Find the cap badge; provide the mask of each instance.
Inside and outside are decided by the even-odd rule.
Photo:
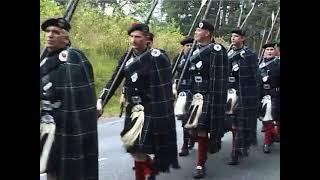
[[[199,23],[199,28],[202,28],[203,27],[203,23],[201,23],[203,22]]]

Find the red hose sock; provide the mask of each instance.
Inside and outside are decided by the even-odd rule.
[[[232,134],[232,156],[235,156],[236,150],[235,152],[236,146],[236,140],[235,142],[236,135],[236,131],[237,133],[236,129],[233,129],[231,130]]]
[[[135,172],[136,180],[145,180],[144,173],[144,162],[140,161],[135,161]]]
[[[208,146],[208,137],[201,137],[199,136],[197,137],[198,141],[198,159],[197,166],[201,166],[204,167],[206,159]]]
[[[154,172],[155,171],[153,165],[154,167],[153,161],[149,155],[147,155],[147,158],[145,162],[144,160],[144,164],[143,169],[144,175],[145,177],[148,176],[152,175]]]
[[[264,144],[271,145],[273,137],[274,138],[276,134],[276,133],[274,125],[274,122],[273,121],[269,121],[264,123],[265,129]]]

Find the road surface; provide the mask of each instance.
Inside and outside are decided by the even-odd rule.
[[[263,133],[260,132],[261,128],[261,122],[258,122],[258,145],[251,148],[249,157],[242,160],[238,166],[231,166],[226,164],[230,157],[231,143],[231,134],[230,132],[225,135],[222,140],[222,148],[220,152],[215,154],[209,154],[206,164],[207,170],[207,176],[203,180],[280,180],[280,143],[274,143],[272,154],[266,154],[262,153]],[[131,169],[133,165],[133,159],[129,154],[125,152],[121,142],[119,134],[123,126],[123,119],[117,118],[113,118],[109,119],[101,119],[98,124],[99,142],[99,180],[134,180],[134,171]],[[170,174],[164,173],[157,176],[157,180],[192,180],[197,156],[197,143],[194,149],[191,150],[189,156],[183,157],[179,157],[179,161],[181,169],[173,169]],[[177,120],[177,127],[178,147],[180,151],[182,143],[182,133],[181,122]],[[45,180],[44,176],[40,176],[40,180]]]

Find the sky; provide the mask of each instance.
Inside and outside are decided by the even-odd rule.
[[[161,11],[161,7],[163,0],[159,0],[159,1],[153,13],[153,17],[156,17],[160,22],[161,20],[164,21],[165,19],[165,17],[162,17]],[[130,12],[130,10],[132,7],[133,6],[128,4],[123,7],[123,9],[125,14],[129,14]],[[106,7],[106,9],[105,10],[107,15],[112,15],[112,12],[113,8],[111,7]],[[140,18],[142,17],[134,17],[140,20],[144,20]]]

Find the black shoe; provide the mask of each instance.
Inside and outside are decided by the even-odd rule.
[[[144,178],[147,180],[156,180],[156,175],[155,174],[151,174],[151,175]]]
[[[194,139],[193,141],[192,139],[193,138],[191,138],[188,144],[188,148],[191,149],[194,147],[195,143]]]
[[[174,161],[172,164],[172,168],[176,169],[180,169],[181,167],[178,162],[178,160]]]
[[[266,153],[271,153],[271,146],[267,144],[264,144],[263,147],[263,152]]]
[[[194,173],[193,177],[198,179],[203,178],[206,176],[206,168],[201,166],[197,166]]]
[[[182,148],[180,154],[179,152],[179,156],[185,156],[189,155],[189,151],[188,148]]]
[[[228,163],[228,165],[238,165],[239,163],[239,156],[237,155],[231,155],[231,159]]]
[[[254,138],[252,142],[252,145],[255,146],[259,143],[258,142],[257,138]]]
[[[222,146],[220,145],[222,144],[221,141],[218,141],[217,144],[219,152],[220,151]]]
[[[242,151],[241,156],[244,157],[248,157],[249,155],[249,148],[246,148]]]

